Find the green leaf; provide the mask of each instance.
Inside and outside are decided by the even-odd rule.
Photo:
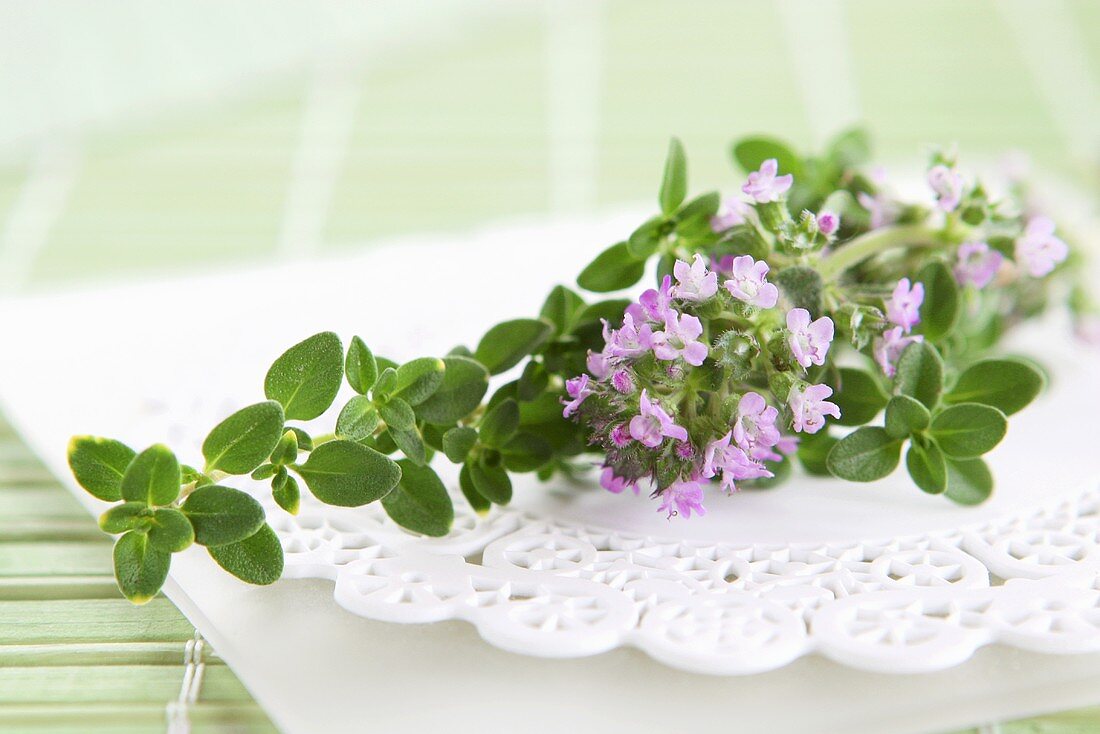
[[[719,192],[713,191],[698,196],[683,205],[677,213],[677,222],[676,229],[681,232],[698,225],[704,225],[709,232],[710,221],[716,214],[721,205],[721,196]]]
[[[540,318],[554,324],[554,336],[560,336],[570,332],[585,309],[586,305],[582,297],[570,289],[561,285],[557,285],[551,290],[540,311]]]
[[[439,387],[444,379],[445,369],[445,364],[443,360],[435,357],[426,357],[412,360],[400,366],[397,370],[397,384],[393,396],[402,398],[405,402],[412,406],[418,405],[432,395]]]
[[[827,464],[827,455],[839,439],[831,435],[824,429],[815,434],[806,434],[800,437],[797,455],[800,462],[808,473],[815,476],[826,476],[830,474]]]
[[[910,444],[906,457],[906,465],[911,478],[920,489],[928,493],[935,494],[943,493],[947,487],[947,464],[942,452],[935,442],[928,442],[922,446],[922,442],[915,441]]]
[[[528,401],[533,400],[545,390],[549,383],[549,375],[543,364],[535,360],[530,360],[525,365],[522,373],[516,385],[516,396],[519,400]]]
[[[427,536],[440,537],[450,532],[454,519],[454,508],[445,486],[434,470],[426,466],[421,467],[406,461],[401,461],[402,477],[396,488],[382,499],[382,504],[388,516],[404,528]]]
[[[687,185],[687,166],[686,157],[682,144],[679,139],[673,137],[670,142],[665,164],[659,195],[659,202],[662,212],[666,215],[671,215],[677,210],[686,197]]]
[[[474,357],[493,375],[502,373],[516,365],[525,357],[533,353],[547,341],[553,333],[554,326],[551,322],[539,319],[518,319],[494,325],[483,337],[476,348]]]
[[[378,368],[373,354],[362,339],[354,335],[349,345],[344,365],[345,374],[349,385],[358,393],[365,395],[373,387],[378,374]]]
[[[156,444],[137,455],[128,467],[121,480],[121,495],[123,500],[141,502],[151,506],[168,505],[178,497],[181,486],[181,472],[179,463],[170,449],[162,444]]]
[[[353,442],[342,440],[333,440],[316,447],[306,462],[297,469],[312,493],[321,501],[329,505],[344,506],[360,506],[380,499],[393,489],[401,478],[401,471],[397,463],[377,451]]]
[[[68,447],[68,460],[69,466],[78,484],[96,498],[107,501],[116,501],[121,499],[121,480],[127,468],[137,453],[132,449],[117,440],[90,436],[74,436],[70,441]]]
[[[937,405],[943,388],[944,372],[943,361],[935,347],[926,342],[915,342],[906,347],[898,360],[895,377],[895,388],[898,393],[915,398],[931,410]]]
[[[234,543],[208,548],[209,554],[222,568],[238,578],[248,583],[258,585],[270,585],[281,577],[284,565],[284,557],[282,548],[276,533],[265,523],[259,530],[247,539]]]
[[[974,505],[981,504],[991,495],[994,484],[993,478],[987,464],[980,458],[960,460],[948,458],[947,463],[948,478],[947,483],[946,496],[953,501],[962,505]]]
[[[443,436],[443,452],[452,463],[460,464],[464,462],[467,456],[477,441],[478,435],[474,428],[465,426],[450,429]]]
[[[469,470],[469,464],[465,464],[460,471],[459,480],[460,488],[465,498],[477,515],[482,516],[488,513],[491,508],[491,503],[484,497],[478,491],[474,485]]]
[[[506,442],[500,449],[504,464],[507,470],[511,472],[520,473],[537,471],[548,463],[553,457],[553,449],[550,443],[540,435],[527,431],[519,431]]]
[[[295,433],[299,450],[306,452],[312,451],[313,447],[313,440],[307,432],[298,427],[291,426],[286,429]]]
[[[427,448],[422,436],[415,426],[409,429],[403,430],[390,427],[388,433],[397,447],[404,454],[406,458],[418,465],[425,465],[428,459]]]
[[[495,448],[500,448],[515,434],[519,426],[520,418],[518,403],[509,397],[495,406],[484,415],[479,426],[479,439],[484,445]]]
[[[390,367],[388,366],[382,369],[372,389],[372,396],[376,399],[382,399],[387,397],[397,388],[397,374],[396,367]]]
[[[338,437],[353,441],[360,441],[371,436],[379,425],[380,419],[379,412],[372,401],[364,395],[356,395],[350,399],[341,411],[337,420],[335,433]]]
[[[153,512],[148,532],[149,542],[158,550],[170,553],[179,552],[190,546],[194,541],[195,537],[192,525],[184,514],[178,510],[170,508],[158,508]]]
[[[266,463],[261,465],[250,474],[251,478],[258,481],[262,481],[270,478],[276,475],[281,467],[278,465],[271,463]]]
[[[481,496],[493,503],[501,505],[507,504],[512,496],[512,483],[506,471],[501,465],[481,459],[466,463],[473,486]]]
[[[272,453],[270,459],[272,463],[280,466],[296,462],[299,453],[297,435],[293,430],[286,430],[280,439]]]
[[[580,287],[589,291],[601,293],[621,290],[634,285],[641,279],[644,273],[645,261],[637,259],[630,253],[627,242],[620,242],[606,249],[584,268],[577,278],[577,282]]]
[[[154,548],[144,532],[131,531],[124,534],[115,543],[113,554],[116,580],[119,588],[126,598],[136,604],[144,604],[153,598],[161,588],[166,580],[171,560],[171,554]]]
[[[331,332],[321,332],[291,347],[275,361],[265,377],[264,388],[266,397],[283,405],[286,418],[294,420],[311,420],[318,417],[329,408],[336,396],[343,378],[344,352],[338,336]]]
[[[101,515],[98,522],[100,529],[109,534],[119,534],[132,530],[145,528],[150,522],[151,512],[144,502],[126,502],[110,508]]]
[[[658,216],[646,221],[632,232],[627,241],[627,248],[631,256],[638,260],[644,260],[656,253],[659,248],[666,229],[669,225],[664,217]]]
[[[977,403],[961,403],[947,408],[936,415],[931,424],[931,434],[939,444],[945,454],[953,458],[974,458],[986,453],[996,446],[1003,438],[1007,430],[1007,421],[1003,413],[995,408]]]
[[[863,128],[852,128],[842,132],[833,139],[827,147],[827,156],[839,167],[843,169],[862,165],[871,159],[871,146],[868,134]]]
[[[792,266],[779,271],[772,279],[778,286],[794,307],[804,308],[810,312],[812,318],[820,317],[822,310],[822,297],[824,286],[821,275],[813,268],[806,266]]]
[[[746,173],[758,170],[763,162],[768,159],[773,158],[777,159],[779,174],[791,173],[798,179],[802,172],[802,163],[800,157],[786,144],[778,139],[762,136],[744,138],[733,145],[733,157]]]
[[[977,362],[964,371],[953,388],[944,398],[947,403],[979,403],[999,409],[1007,416],[1017,412],[1030,403],[1043,389],[1045,382],[1043,374],[1033,367],[1021,361],[998,359],[990,359]]]
[[[191,493],[180,509],[194,527],[195,543],[206,546],[218,546],[242,540],[252,535],[264,523],[265,513],[259,502],[243,491],[218,485],[211,485],[197,489]]]
[[[897,439],[903,439],[928,428],[931,421],[931,415],[928,409],[921,403],[915,399],[906,395],[895,395],[889,402],[886,409],[885,422],[885,429],[888,434]]]
[[[486,369],[478,362],[467,357],[457,356],[450,356],[443,359],[446,367],[442,383],[432,396],[416,407],[416,412],[419,418],[433,424],[440,425],[452,424],[462,419],[479,406],[487,390],[489,375]]]
[[[230,474],[241,475],[251,472],[271,455],[283,434],[284,416],[281,404],[273,401],[267,401],[246,407],[231,415],[213,428],[204,441],[202,451],[206,462],[205,473],[217,470]]]
[[[852,368],[839,368],[840,377],[838,390],[833,399],[840,408],[842,417],[836,421],[841,425],[856,426],[865,424],[874,418],[887,404],[888,397],[876,379],[866,371]]]
[[[926,338],[932,341],[939,341],[952,332],[959,317],[959,289],[951,270],[943,262],[932,262],[922,268],[915,281],[923,284],[925,295],[920,311],[921,320],[917,328],[918,332],[924,334]]]
[[[866,482],[878,480],[891,474],[899,463],[901,442],[887,434],[883,428],[875,427],[862,427],[838,441],[827,456],[827,467],[834,476],[851,481]]]
[[[411,406],[400,398],[395,397],[377,407],[380,416],[389,428],[407,431],[415,426],[416,416]]]
[[[297,481],[294,477],[287,475],[285,479],[277,488],[273,486],[273,497],[276,503],[284,510],[292,515],[297,515],[300,507],[300,489]]]

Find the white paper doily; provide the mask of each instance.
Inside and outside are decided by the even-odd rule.
[[[858,668],[899,673],[945,669],[994,641],[1046,653],[1100,651],[1100,466],[1091,432],[1077,429],[1100,414],[1100,358],[1067,342],[1062,325],[1021,333],[1016,345],[1058,366],[1049,393],[1013,420],[1007,438],[990,457],[999,485],[991,502],[965,509],[920,492],[899,476],[866,487],[800,477],[776,490],[725,497],[714,491],[706,518],[667,522],[647,499],[519,481],[514,506],[476,521],[459,495],[455,531],[446,539],[419,539],[395,527],[378,508],[330,508],[305,499],[296,519],[272,507],[270,517],[287,550],[286,577],[320,577],[334,581],[336,602],[356,614],[399,623],[467,619],[493,645],[523,653],[560,657],[588,655],[631,644],[671,666],[712,674],[742,674],[774,669],[812,651]],[[63,467],[64,444],[72,432],[116,436],[138,447],[164,440],[193,460],[205,431],[230,410],[262,398],[262,374],[288,344],[324,328],[363,336],[376,352],[403,359],[445,351],[457,342],[472,343],[493,320],[537,311],[543,295],[554,282],[567,282],[592,253],[638,221],[634,215],[602,221],[494,229],[469,238],[410,242],[349,257],[0,304],[7,342],[21,345],[20,358],[0,367],[8,408],[52,466]],[[79,390],[57,390],[73,383],[72,361],[54,357],[59,343],[68,355],[80,355]],[[522,243],[524,278],[515,277],[517,243]]]

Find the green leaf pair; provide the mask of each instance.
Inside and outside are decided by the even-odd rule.
[[[896,394],[886,403],[883,427],[862,427],[840,440],[830,449],[825,462],[831,474],[852,481],[869,482],[885,477],[897,468],[904,442],[909,441],[905,466],[916,485],[928,493],[943,494],[960,504],[976,504],[987,498],[993,489],[992,475],[981,457],[1001,441],[1007,430],[1006,414],[1022,409],[1043,388],[1042,374],[1023,362],[1008,360],[988,360],[974,364],[960,375],[953,389],[944,393],[945,369],[939,353],[927,340],[909,345],[899,358],[894,382]],[[851,389],[843,385],[858,372],[842,371],[841,401],[854,412],[844,414],[850,421],[870,420],[879,410],[882,393],[869,386],[869,376],[856,377]]]

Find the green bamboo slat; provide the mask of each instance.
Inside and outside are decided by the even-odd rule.
[[[18,486],[0,488],[0,517],[7,521],[29,518],[71,518],[85,520],[94,527],[94,521],[81,506],[53,480],[50,485],[35,487]]]
[[[0,731],[15,731],[33,734],[163,734],[165,730],[165,707],[152,704],[129,702],[125,704],[110,703],[27,705],[0,705]],[[190,715],[193,734],[273,734],[277,731],[270,723],[260,708],[254,704],[201,702],[191,708]]]
[[[111,574],[112,545],[99,541],[71,542],[39,541],[35,542],[0,542],[0,576],[91,575],[96,573]]]
[[[9,518],[0,518],[0,542],[57,541],[107,543],[107,539],[94,522],[90,522],[88,517],[67,519],[59,518],[13,520]]]
[[[81,665],[58,667],[0,667],[0,705],[12,703],[110,703],[137,702],[168,702],[178,697],[185,669],[182,664],[178,666],[148,665]],[[252,697],[226,666],[209,666],[203,672],[202,700],[206,702],[248,702]]]
[[[0,667],[42,667],[108,665],[151,665],[180,666],[183,660],[186,643],[174,642],[112,642],[99,643],[46,644],[34,645],[0,645]],[[203,662],[208,666],[225,664],[218,656],[211,652],[204,652]]]
[[[140,607],[134,606],[120,596],[113,599],[92,599],[33,601],[0,601],[0,644],[33,644],[124,641],[135,642],[184,642],[193,636],[194,628],[166,598],[159,597]]]
[[[119,593],[113,576],[101,573],[96,575],[74,576],[8,577],[0,577],[0,602],[9,601],[31,601],[97,599],[118,599]]]

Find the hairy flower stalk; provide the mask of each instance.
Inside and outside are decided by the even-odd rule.
[[[588,297],[562,285],[553,288],[536,318],[516,318],[491,327],[476,345],[402,363],[376,354],[357,336],[345,348],[338,335],[325,331],[294,345],[275,360],[262,382],[265,400],[243,407],[210,430],[193,465],[181,464],[172,450],[158,443],[139,452],[113,439],[78,435],[69,446],[69,462],[78,484],[107,504],[99,525],[117,538],[114,556],[119,587],[132,602],[144,603],[162,588],[174,553],[201,545],[222,568],[248,583],[271,584],[282,574],[283,551],[258,497],[268,492],[279,509],[294,515],[304,501],[351,507],[378,502],[391,520],[411,532],[438,537],[451,531],[455,496],[435,470],[445,460],[455,465],[461,501],[479,515],[510,501],[516,473],[574,477],[596,463],[601,487],[614,494],[650,494],[662,515],[705,516],[708,496],[781,483],[796,461],[806,473],[868,483],[892,473],[902,461],[917,488],[968,505],[985,500],[994,481],[981,456],[1000,442],[1010,417],[1043,388],[1043,374],[1026,361],[994,357],[999,338],[1053,301],[1055,279],[1071,281],[1069,304],[1080,336],[1100,342],[1100,320],[1053,221],[1032,211],[1016,185],[1011,199],[997,200],[942,153],[930,160],[925,198],[899,201],[882,177],[867,170],[866,136],[849,130],[818,156],[803,156],[770,138],[742,140],[733,149],[745,176],[738,196],[687,196],[687,163],[680,142],[672,140],[658,197],[659,212],[595,258],[576,278],[581,290],[597,294],[632,290],[654,263],[658,279],[632,299]],[[344,382],[355,393],[338,408],[334,432],[314,436],[312,422],[332,410]],[[490,376],[513,375],[489,394]]]

